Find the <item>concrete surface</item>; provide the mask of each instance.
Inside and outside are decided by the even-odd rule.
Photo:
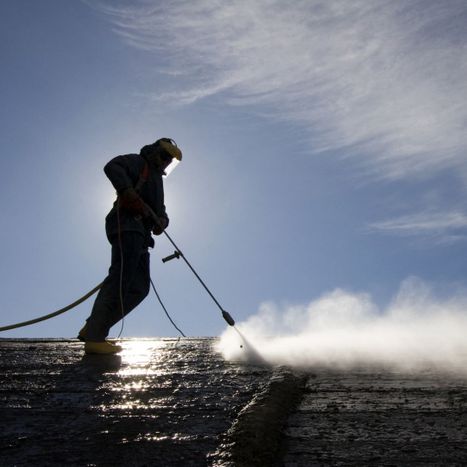
[[[297,410],[290,418],[285,433],[288,450],[283,463],[288,466],[368,466],[434,466],[467,466],[467,380],[456,375],[427,369],[417,373],[407,373],[377,369],[361,369],[349,371],[315,370],[309,377],[302,402]]]
[[[252,398],[260,386],[269,380],[271,372],[264,368],[241,366],[224,362],[212,349],[212,340],[208,339],[124,341],[121,356],[82,356],[82,344],[76,341],[0,341],[0,415],[1,423],[0,446],[0,466],[21,465],[36,466],[45,465],[81,465],[172,466],[206,465],[238,413]]]
[[[82,344],[74,340],[4,340],[0,341],[0,466],[90,466],[94,465],[155,466],[237,466],[420,465],[467,465],[467,381],[459,376],[430,370],[412,374],[374,368],[347,370],[316,369],[299,372],[285,369],[225,362],[213,349],[214,339],[156,339],[123,341],[124,351],[115,357],[83,356]]]

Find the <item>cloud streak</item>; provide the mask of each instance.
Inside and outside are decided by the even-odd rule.
[[[440,243],[451,243],[456,241],[465,240],[467,237],[467,215],[461,211],[441,212],[437,212],[427,211],[374,223],[369,225],[369,231],[402,236],[420,236],[430,238]]]
[[[210,0],[185,2],[173,1],[114,4],[102,4],[100,8],[113,22],[115,31],[130,45],[157,54],[157,68],[170,74],[170,83],[164,91],[155,93],[154,97],[189,104],[214,95],[221,95],[232,105],[254,106],[274,118],[302,125],[308,133],[311,146],[315,152],[338,150],[355,159],[370,176],[389,179],[429,175],[446,168],[465,166],[467,142],[467,110],[464,104],[467,93],[467,33],[464,25],[467,18],[467,7],[464,1],[394,1],[298,0],[286,9],[280,0],[217,2]]]

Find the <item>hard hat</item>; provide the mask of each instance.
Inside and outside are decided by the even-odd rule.
[[[161,138],[151,144],[144,146],[141,150],[140,154],[148,160],[159,153],[164,158],[164,154],[168,159],[170,157],[171,161],[169,165],[164,169],[164,175],[168,176],[167,175],[174,170],[174,169],[182,159],[182,152],[178,147],[173,139],[169,138]]]
[[[168,155],[172,158],[170,163],[164,170],[164,175],[167,176],[175,169],[178,164],[182,159],[182,152],[178,147],[173,139],[167,138],[161,138],[154,143],[156,147],[159,147],[164,153]]]
[[[179,161],[183,160],[182,159],[182,153],[173,139],[167,138],[161,138],[154,143],[155,145],[160,147],[165,151],[173,158],[174,158]]]

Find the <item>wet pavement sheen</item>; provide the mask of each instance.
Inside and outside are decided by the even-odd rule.
[[[316,370],[309,375],[301,404],[289,420],[284,434],[288,448],[283,462],[287,467],[338,466],[454,466],[467,465],[467,376],[428,369],[412,372],[363,368],[358,370],[334,371],[328,369]]]
[[[139,465],[162,466],[209,465],[210,459],[238,413],[251,399],[260,386],[270,378],[271,371],[265,368],[232,364],[224,361],[212,348],[213,339],[153,339],[123,341],[124,351],[118,356],[83,356],[82,344],[76,341],[0,340],[1,418],[1,465]]]
[[[226,362],[213,348],[216,339],[187,339],[123,339],[124,350],[117,356],[83,356],[83,344],[75,340],[0,340],[0,466],[92,466],[96,465],[153,466],[233,466],[237,467],[270,466],[413,466],[467,465],[467,376],[428,369],[414,373],[370,368],[333,370],[324,368],[300,372],[288,369]]]

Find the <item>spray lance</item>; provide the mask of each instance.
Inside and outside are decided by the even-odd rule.
[[[162,259],[162,262],[165,263],[171,260],[176,259],[182,258],[215,303],[220,310],[223,318],[227,323],[229,325],[235,327],[235,321],[229,313],[225,310],[222,307],[218,301],[214,296],[207,286],[181,251],[167,232],[164,229],[163,232],[169,241],[175,249],[174,253]],[[145,208],[149,216],[154,221],[156,225],[161,226],[159,218],[149,206],[145,203]]]

